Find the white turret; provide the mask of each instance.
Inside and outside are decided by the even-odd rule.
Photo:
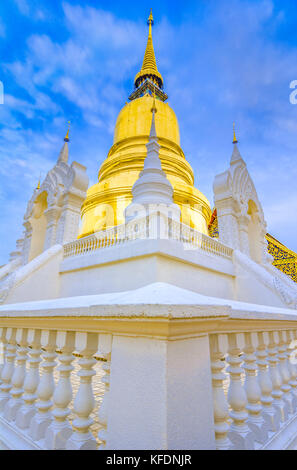
[[[147,155],[145,160],[143,169],[133,187],[132,192],[133,197],[132,202],[125,210],[125,218],[127,223],[136,218],[151,215],[157,211],[161,214],[165,215],[176,220],[180,220],[180,209],[178,205],[174,204],[173,199],[173,188],[165,173],[162,169],[161,162],[159,155],[160,146],[158,142],[155,123],[155,114],[157,111],[154,100],[152,111],[152,121],[149,139],[147,146]]]

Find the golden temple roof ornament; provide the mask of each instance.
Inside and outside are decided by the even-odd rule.
[[[38,183],[36,189],[36,190],[40,190],[41,184],[41,171],[40,173]]]
[[[147,78],[151,79],[151,80],[157,84],[159,88],[163,88],[163,79],[161,75],[158,70],[156,62],[155,54],[153,45],[152,34],[152,26],[154,23],[153,15],[151,10],[150,14],[148,19],[149,31],[146,49],[142,66],[141,71],[136,75],[134,83],[136,88]]]
[[[236,139],[235,127],[235,123],[233,123],[233,144],[237,144],[238,142],[237,137]]]
[[[69,136],[70,125],[70,121],[68,121],[68,129],[66,135],[64,139],[65,142],[69,142],[70,141]]]

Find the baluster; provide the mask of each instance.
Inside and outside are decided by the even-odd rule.
[[[32,349],[29,349],[29,354],[30,358],[28,361],[29,365],[29,369],[26,374],[24,384],[24,392],[23,397],[24,403],[17,413],[16,418],[16,423],[19,428],[24,429],[28,428],[33,417],[36,412],[35,403],[37,396],[36,392],[39,382],[39,364],[41,361],[41,345],[40,341],[41,337],[41,330],[28,330],[28,343]]]
[[[53,398],[54,408],[52,412],[53,420],[45,435],[45,447],[48,449],[65,449],[67,439],[72,435],[72,428],[69,422],[68,417],[70,413],[68,406],[72,400],[71,372],[75,368],[71,365],[74,358],[73,352],[75,348],[75,332],[57,332],[57,347],[61,349],[61,353],[59,356],[60,365],[58,366],[59,376],[59,380],[54,393]]]
[[[7,328],[4,343],[6,351],[5,356],[5,362],[2,373],[1,377],[2,381],[0,388],[0,411],[2,411],[7,403],[11,396],[10,391],[12,387],[11,381],[14,371],[14,362],[16,354],[16,342],[15,340],[16,330],[12,328]]]
[[[279,354],[278,353],[279,363],[279,370],[281,375],[282,383],[281,389],[283,392],[283,399],[287,405],[289,414],[294,414],[293,397],[291,392],[292,388],[289,384],[290,378],[290,373],[288,368],[287,357],[287,345],[284,336],[285,332],[281,331],[278,332],[279,342],[278,350]]]
[[[52,421],[52,416],[50,412],[53,403],[51,399],[54,391],[55,385],[53,373],[54,368],[56,365],[55,359],[57,355],[55,351],[56,349],[56,331],[42,330],[41,335],[41,344],[44,351],[42,355],[43,361],[41,364],[41,369],[43,372],[40,378],[40,381],[37,390],[37,395],[38,399],[36,403],[37,412],[33,417],[30,425],[29,434],[35,441],[37,441],[44,438],[46,430]]]
[[[258,380],[257,374],[258,370],[255,352],[255,348],[257,345],[257,334],[245,333],[244,336],[245,341],[244,352],[244,369],[246,374],[245,379],[245,387],[248,403],[246,407],[249,415],[247,422],[249,427],[253,433],[255,440],[260,443],[266,442],[268,438],[268,429],[266,424],[262,415],[261,390]]]
[[[275,340],[275,336],[274,332],[269,332],[269,338],[268,351],[269,357],[268,357],[270,373],[271,378],[273,386],[272,394],[273,400],[273,406],[278,408],[280,413],[281,419],[282,422],[286,421],[288,417],[288,411],[286,403],[282,399],[283,393],[281,389],[282,383],[280,373],[278,367],[278,363],[279,361],[277,355],[277,350]]]
[[[210,335],[210,340],[211,362],[213,394],[214,414],[216,445],[217,450],[226,450],[231,447],[231,443],[228,437],[229,425],[227,421],[229,416],[228,409],[228,405],[224,391],[223,383],[226,377],[226,376],[223,372],[225,365],[224,354],[221,350],[223,341],[226,337],[225,335]]]
[[[22,397],[24,391],[23,388],[26,370],[27,352],[28,352],[27,345],[28,347],[27,340],[28,329],[17,329],[16,333],[17,351],[16,364],[12,378],[11,382],[12,386],[11,393],[12,398],[8,402],[5,407],[4,417],[9,421],[15,420],[18,409],[22,406],[23,402]]]
[[[110,373],[111,361],[112,339],[112,335],[101,334],[99,337],[99,355],[106,360],[105,361],[102,366],[105,373],[106,374],[102,377],[102,381],[105,385],[105,391],[103,399],[100,407],[98,415],[99,421],[101,428],[98,433],[98,437],[102,443],[99,446],[99,450],[107,450],[108,430],[108,413],[110,386]]]
[[[294,331],[287,331],[286,333],[287,337],[288,355],[288,365],[291,377],[289,384],[291,385],[292,389],[294,408],[296,412],[297,402],[297,365],[296,367],[297,360],[296,356],[297,340],[296,342],[297,336],[297,331],[292,330]]]
[[[93,333],[79,333],[76,334],[76,350],[79,351],[82,356],[78,363],[82,369],[77,373],[80,378],[80,385],[74,403],[74,412],[76,416],[72,423],[74,432],[67,442],[66,447],[67,450],[95,450],[97,445],[95,440],[89,429],[93,421],[90,416],[95,404],[92,387],[92,377],[96,374],[92,369],[96,361],[93,356],[98,349],[98,335]]]
[[[2,377],[1,379],[3,369],[5,365],[6,357],[6,347],[7,343],[6,338],[6,328],[0,328],[0,341],[2,344],[2,362],[0,365],[0,387],[2,383]]]
[[[283,353],[285,357],[285,361],[286,367],[288,374],[288,384],[290,387],[290,392],[291,412],[295,414],[297,404],[297,400],[296,391],[297,383],[296,379],[295,368],[293,364],[291,364],[291,345],[293,336],[291,331],[283,331],[282,335],[283,337],[284,350]]]
[[[249,450],[254,448],[254,444],[252,434],[247,424],[248,413],[246,409],[247,399],[245,391],[242,385],[241,378],[243,371],[241,367],[242,360],[239,355],[242,351],[238,346],[238,340],[241,335],[232,333],[228,335],[228,342],[229,346],[227,360],[229,366],[227,370],[230,374],[230,384],[228,394],[228,400],[231,408],[230,415],[232,422],[228,436],[232,443],[231,450]]]
[[[268,344],[268,333],[259,332],[258,335],[257,363],[259,368],[259,372],[258,377],[261,390],[261,401],[263,408],[263,417],[267,425],[267,429],[272,432],[276,432],[280,427],[281,416],[279,408],[274,407],[272,406],[273,400],[272,394],[273,386],[270,374],[269,367],[269,363],[267,359],[268,354],[266,350],[266,344]]]

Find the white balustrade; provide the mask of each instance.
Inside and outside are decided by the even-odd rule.
[[[292,331],[286,331],[287,356],[289,372],[290,372],[290,379],[289,383],[292,388],[293,402],[293,406],[296,411],[297,407],[297,360],[296,355],[297,339],[296,332]]]
[[[1,376],[2,382],[0,389],[0,411],[4,410],[6,404],[10,398],[10,391],[12,387],[11,381],[13,376],[14,370],[14,364],[16,353],[16,340],[15,342],[16,329],[12,328],[7,328],[5,332],[4,342],[5,356],[5,361]]]
[[[16,363],[13,375],[11,380],[12,388],[10,392],[11,397],[9,401],[5,404],[4,417],[9,421],[15,421],[17,412],[23,403],[22,396],[24,391],[23,386],[25,377],[27,356],[28,349],[27,348],[28,345],[27,340],[27,329],[17,329],[16,333],[17,351]]]
[[[227,450],[231,448],[231,443],[228,437],[229,426],[228,421],[229,416],[228,409],[228,403],[224,391],[224,387],[223,383],[227,376],[223,372],[225,365],[224,354],[222,350],[226,351],[227,347],[224,349],[223,342],[227,335],[211,335],[210,338],[211,365],[212,375],[213,397],[214,409],[214,419],[216,443],[216,448],[219,450]]]
[[[253,436],[256,441],[263,444],[268,438],[268,428],[265,422],[262,414],[261,391],[260,385],[258,379],[258,368],[256,354],[255,355],[257,344],[257,335],[252,333],[245,333],[244,337],[245,343],[243,351],[244,351],[244,360],[245,362],[243,367],[245,371],[245,387],[248,403],[246,407],[249,415],[247,422],[249,427],[253,433]]]
[[[102,367],[105,374],[102,378],[102,382],[104,383],[105,387],[105,391],[103,400],[99,409],[98,417],[101,428],[98,433],[98,437],[101,443],[98,450],[106,450],[108,433],[108,408],[109,404],[110,382],[111,353],[112,349],[112,335],[105,335],[101,334],[99,340],[99,354],[104,360]]]
[[[36,442],[45,436],[45,433],[52,420],[52,416],[50,410],[53,404],[52,397],[55,387],[53,372],[56,365],[55,359],[57,355],[56,352],[56,331],[44,330],[41,333],[41,343],[43,352],[42,355],[43,361],[40,367],[42,372],[41,373],[40,381],[37,390],[37,395],[38,399],[36,403],[37,413],[34,415],[30,424],[29,434]]]
[[[14,429],[17,443],[22,435],[25,444],[37,449],[100,450],[114,449],[118,439],[124,442],[123,430],[127,424],[127,432],[132,432],[136,425],[144,436],[152,436],[151,428],[146,429],[150,408],[155,417],[150,424],[156,432],[162,420],[162,414],[155,412],[163,409],[166,404],[150,402],[151,390],[147,396],[142,386],[144,378],[141,374],[143,365],[148,359],[146,355],[135,355],[135,345],[143,343],[146,353],[152,356],[151,383],[154,383],[154,373],[166,360],[159,361],[158,353],[164,350],[164,340],[155,340],[149,345],[151,332],[142,327],[141,334],[147,333],[147,337],[141,339],[133,334],[125,336],[122,321],[118,323],[120,334],[108,332],[104,325],[95,332],[82,331],[87,327],[79,320],[80,327],[75,331],[55,329],[37,329],[22,327],[0,327],[0,337],[5,353],[0,389],[0,442],[3,437],[3,430],[7,424],[10,434]],[[244,331],[245,321],[233,322],[229,333],[226,320],[221,334],[216,331],[219,320],[212,324],[213,330],[203,333],[208,349],[195,349],[203,367],[201,386],[209,382],[210,410],[214,447],[219,450],[262,449],[273,448],[273,442],[287,444],[297,442],[297,369],[296,365],[297,329],[291,326],[272,330],[268,320],[267,330],[254,328]],[[171,347],[177,348],[170,371],[173,388],[163,396],[170,400],[176,391],[181,392],[188,365],[178,363],[185,339],[184,332],[182,341],[174,341],[168,346],[170,363]],[[196,389],[191,401],[183,403],[173,401],[174,416],[183,420],[188,408],[192,409]],[[135,413],[129,396],[132,392],[134,399],[144,400],[144,416]],[[132,369],[126,371],[129,378],[118,391],[115,387],[121,387],[126,369],[132,359],[139,372],[134,374]],[[119,412],[130,406],[130,416],[123,415],[119,422],[122,427],[120,432],[116,427]],[[117,328],[117,320],[108,320],[109,328]],[[100,382],[100,396],[94,397],[94,384],[97,392]],[[156,387],[161,390],[165,383],[161,380]],[[206,406],[204,400],[201,409],[202,415]],[[96,375],[99,365],[103,374]],[[97,411],[95,399],[101,402]],[[181,380],[175,375],[182,370]],[[96,320],[92,319],[90,324],[94,327]],[[190,338],[189,342],[194,344],[196,339]],[[124,401],[113,398],[120,395]],[[182,416],[175,406],[183,410]],[[133,328],[141,321],[139,317]],[[202,435],[210,430],[204,428]],[[188,387],[191,382],[192,374],[188,381]],[[178,332],[176,323],[174,335]],[[200,406],[199,399],[194,406]],[[121,379],[116,378],[119,371]],[[179,432],[184,433],[181,425]],[[169,381],[165,388],[171,386]],[[208,367],[209,379],[206,373]]]
[[[246,393],[242,383],[243,368],[241,367],[242,361],[241,355],[242,351],[238,346],[238,342],[240,338],[239,334],[232,333],[228,335],[228,342],[229,344],[227,360],[228,366],[227,370],[230,374],[230,384],[228,394],[228,399],[231,410],[230,415],[232,422],[228,436],[233,445],[231,448],[241,450],[250,450],[254,448],[254,437],[247,423],[248,416],[247,407],[248,402]]]
[[[67,441],[72,433],[72,428],[69,422],[68,417],[70,413],[68,406],[72,400],[72,396],[71,373],[73,369],[72,363],[74,359],[73,353],[75,348],[75,332],[57,332],[57,346],[60,350],[59,359],[60,364],[58,368],[59,374],[59,380],[54,392],[53,399],[54,407],[52,412],[53,420],[46,432],[45,439],[45,447],[52,450],[57,449],[64,449]]]
[[[64,258],[93,252],[99,249],[107,248],[111,246],[122,244],[123,242],[132,241],[138,239],[155,238],[155,219],[143,218],[137,220],[105,230],[64,245]],[[231,259],[233,250],[229,247],[210,237],[174,220],[170,220],[170,223],[165,222],[162,226],[162,238],[168,238],[174,240],[178,240],[186,244],[187,247],[193,250],[199,249],[215,256],[219,256],[224,258]]]
[[[283,401],[283,391],[281,390],[282,384],[282,380],[278,365],[279,365],[278,352],[277,345],[275,341],[276,332],[269,332],[269,338],[268,351],[269,355],[268,359],[270,366],[270,373],[273,386],[272,395],[274,399],[273,405],[279,410],[282,422],[285,422],[288,418],[288,408],[287,404]]]
[[[262,411],[262,415],[267,427],[268,432],[277,432],[280,426],[281,416],[279,408],[272,406],[274,399],[272,395],[273,385],[269,369],[268,354],[267,348],[269,340],[268,339],[268,334],[265,332],[258,332],[258,346],[257,353],[258,375],[259,383],[261,390],[261,402],[263,407]]]
[[[2,383],[2,379],[1,377],[4,365],[5,365],[6,349],[6,338],[5,340],[6,334],[6,328],[0,328],[0,348],[2,344],[2,354],[0,366],[0,386]]]
[[[290,374],[287,363],[287,347],[283,336],[284,332],[280,331],[278,334],[279,340],[278,352],[279,364],[279,369],[282,381],[281,389],[283,393],[283,399],[287,405],[288,412],[292,414],[294,411],[293,401],[293,397],[291,393],[291,387],[289,384],[290,378]]]
[[[41,361],[41,345],[40,341],[41,337],[41,330],[30,330],[28,331],[29,357],[30,357],[28,361],[29,365],[29,369],[26,375],[24,383],[24,392],[23,397],[24,403],[17,413],[16,418],[16,423],[19,428],[24,429],[29,428],[31,420],[36,412],[35,403],[37,399],[37,395],[36,391],[39,384],[39,364]]]
[[[79,362],[81,368],[77,375],[80,377],[80,385],[74,403],[74,410],[75,418],[72,423],[73,427],[73,433],[66,444],[66,449],[71,450],[92,450],[96,449],[97,445],[96,441],[90,430],[93,420],[90,415],[95,405],[92,386],[92,378],[95,374],[93,367],[97,361],[93,357],[98,349],[98,335],[91,333],[76,333],[76,349],[82,356]]]

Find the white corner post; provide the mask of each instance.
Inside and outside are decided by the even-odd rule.
[[[212,393],[212,384],[208,335],[194,336],[187,338],[167,338],[124,336],[114,335],[112,345],[109,398],[108,403],[108,420],[105,449],[153,450],[181,449],[215,449],[214,419]]]

